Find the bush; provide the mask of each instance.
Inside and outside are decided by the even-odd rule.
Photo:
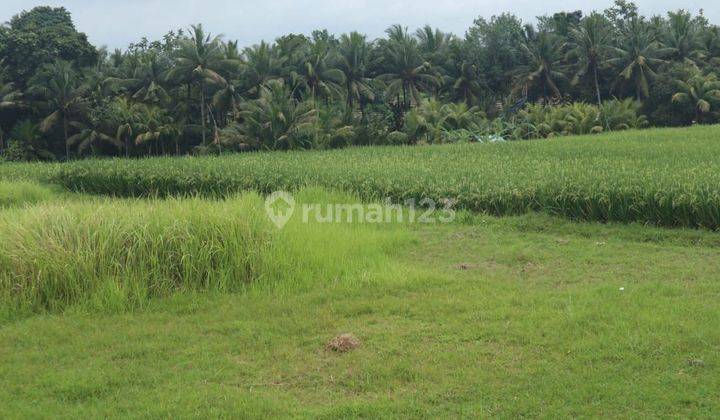
[[[28,120],[24,120],[16,124],[12,131],[8,145],[3,152],[3,160],[14,162],[45,161],[50,161],[55,160],[55,156],[47,149],[47,145],[37,125]]]
[[[520,110],[517,115],[508,120],[500,119],[488,122],[481,128],[481,132],[484,136],[493,135],[507,139],[527,139],[550,138],[559,136],[596,134],[607,131],[616,131],[634,128],[645,128],[648,124],[647,119],[639,113],[640,105],[631,99],[621,100],[614,99],[603,103],[601,107],[592,104],[582,103],[554,106],[531,104]]]
[[[448,140],[447,132],[459,130],[473,130],[477,131],[484,121],[484,114],[476,107],[469,107],[464,103],[457,103],[443,104],[435,99],[431,99],[424,102],[419,106],[407,113],[403,132],[407,135],[410,142],[414,143],[420,141],[428,143],[440,143]]]

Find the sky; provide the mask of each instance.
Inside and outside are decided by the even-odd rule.
[[[521,0],[498,1],[486,0],[404,0],[400,1],[382,0],[355,0],[351,1],[311,0],[302,1],[284,0],[43,0],[1,0],[0,22],[5,22],[20,11],[40,5],[63,6],[71,12],[78,30],[86,33],[93,44],[112,48],[123,48],[145,36],[152,40],[159,39],[169,30],[187,27],[191,24],[202,22],[206,29],[229,40],[238,40],[241,46],[248,46],[264,40],[270,41],[284,34],[293,33],[309,34],[313,29],[326,29],[336,34],[357,30],[374,38],[382,36],[385,29],[393,24],[399,23],[412,29],[428,24],[462,36],[478,16],[488,17],[504,12],[511,12],[527,22],[535,22],[535,17],[560,11],[582,10],[587,13],[593,10],[604,10],[612,5],[612,1],[554,0],[535,1]],[[681,8],[695,12],[704,9],[705,16],[713,23],[720,24],[720,3],[716,0],[635,0],[644,15],[662,14]]]

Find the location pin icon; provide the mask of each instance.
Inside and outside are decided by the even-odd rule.
[[[292,216],[295,208],[295,201],[293,197],[290,193],[283,191],[276,191],[267,197],[265,204],[265,209],[270,220],[280,229],[284,227]]]

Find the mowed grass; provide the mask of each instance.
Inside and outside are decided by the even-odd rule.
[[[391,198],[395,201],[433,199],[437,201],[454,200],[458,208],[498,215],[515,215],[535,211],[582,220],[650,223],[664,226],[718,229],[720,221],[720,126],[699,126],[690,128],[631,131],[592,136],[499,144],[468,144],[422,147],[374,147],[315,152],[257,153],[221,157],[86,161],[44,166],[0,164],[0,178],[31,178],[60,185],[72,191],[121,196],[189,195],[196,194],[222,196],[246,189],[266,193],[280,189],[295,190],[307,186],[318,186],[355,194],[369,201]]]
[[[176,294],[133,313],[108,314],[85,312],[35,316],[0,326],[0,417],[40,417],[50,415],[72,417],[128,416],[133,417],[253,417],[286,416],[333,418],[378,417],[545,417],[594,416],[617,417],[712,417],[720,408],[719,294],[720,246],[716,233],[630,226],[579,224],[539,215],[500,219],[464,214],[456,224],[389,227],[329,225],[316,227],[315,242],[303,247],[306,257],[318,261],[331,256],[349,263],[345,270],[301,270],[279,282],[270,277],[257,280],[241,294]],[[363,342],[357,350],[343,354],[326,352],[323,345],[336,334],[353,333]],[[398,240],[379,252],[370,239],[382,240],[385,231]],[[293,237],[305,231],[302,225],[289,225]],[[347,250],[355,250],[364,262],[360,264]]]

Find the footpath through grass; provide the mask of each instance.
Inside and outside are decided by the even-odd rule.
[[[710,417],[720,410],[720,333],[719,240],[713,232],[655,229],[637,226],[578,224],[538,215],[501,219],[465,215],[461,224],[405,227],[392,236],[401,239],[381,254],[366,250],[373,242],[350,240],[377,231],[372,226],[356,226],[353,235],[334,224],[326,229],[328,236],[304,247],[306,258],[321,258],[343,243],[370,259],[341,271],[290,272],[283,283],[263,278],[240,294],[178,294],[131,313],[70,312],[63,315],[37,316],[4,324],[0,332],[0,417],[93,417],[122,415],[131,417],[306,416],[330,418],[389,417],[505,416]],[[362,341],[360,348],[344,355],[324,351],[324,344],[336,334],[351,332]],[[333,268],[358,260],[350,254],[334,254]]]
[[[699,126],[690,128],[645,130],[549,140],[480,145],[472,144],[420,147],[375,147],[316,152],[262,153],[200,158],[165,158],[134,160],[88,160],[59,165],[0,165],[0,178],[31,178],[60,185],[72,191],[122,196],[188,195],[221,195],[246,190],[268,193],[280,189],[293,190],[308,186],[318,186],[355,194],[368,201],[390,198],[397,200],[432,198],[439,202],[446,199],[455,200],[459,208],[499,215],[512,215],[535,211],[581,220],[630,222],[635,221],[667,226],[703,227],[716,230],[720,224],[720,126]]]

